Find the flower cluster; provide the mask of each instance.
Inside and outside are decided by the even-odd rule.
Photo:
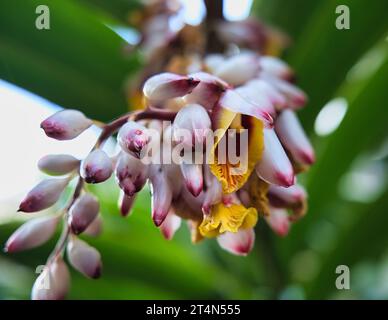
[[[101,272],[101,257],[97,250],[78,238],[80,233],[98,234],[101,227],[98,199],[86,191],[85,184],[102,183],[114,175],[121,192],[119,205],[123,217],[129,214],[137,194],[149,182],[151,192],[152,219],[166,239],[171,239],[181,224],[182,219],[188,222],[193,242],[198,242],[205,238],[216,238],[221,248],[238,255],[247,255],[253,248],[255,235],[254,227],[261,216],[276,233],[282,236],[287,234],[291,223],[303,216],[306,210],[306,192],[296,181],[295,176],[314,162],[314,152],[294,112],[306,104],[306,95],[292,83],[293,73],[289,66],[275,57],[261,56],[251,50],[230,56],[215,54],[205,56],[201,64],[188,65],[186,69],[194,71],[187,75],[164,73],[154,75],[145,82],[143,88],[144,109],[131,112],[105,125],[94,147],[85,159],[80,160],[68,155],[47,155],[39,161],[38,166],[46,174],[63,177],[43,180],[27,194],[20,205],[19,211],[30,213],[41,211],[55,205],[72,179],[77,179],[76,187],[66,208],[57,214],[33,219],[24,224],[9,238],[5,248],[8,252],[15,252],[39,246],[49,240],[54,234],[62,218],[63,232],[43,271],[35,282],[32,293],[32,299],[60,299],[66,295],[69,285],[69,273],[62,256],[66,251],[68,263],[87,277],[98,278]],[[77,110],[62,110],[43,121],[41,126],[48,137],[59,140],[74,139],[94,123]],[[117,132],[119,152],[110,158],[102,149],[105,141]],[[166,157],[176,153],[179,162]],[[238,156],[237,161],[230,156],[230,149]],[[229,151],[222,154],[223,145]],[[239,139],[245,135],[247,140]]]

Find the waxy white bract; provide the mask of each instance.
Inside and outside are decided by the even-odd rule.
[[[83,232],[92,222],[97,216],[100,208],[98,200],[93,195],[86,193],[77,199],[72,206],[69,211],[69,223],[73,232],[76,234]]]
[[[35,212],[43,210],[48,208],[55,204],[68,184],[69,180],[67,177],[62,179],[47,179],[42,181],[31,190],[23,200],[21,203],[18,211],[27,212]]]
[[[99,278],[101,274],[102,265],[100,253],[94,248],[83,241],[74,236],[70,240],[67,246],[67,254],[70,264],[77,270],[83,274],[90,278]]]
[[[80,161],[74,157],[70,155],[62,154],[55,155],[47,155],[41,158],[38,162],[38,168],[43,172],[50,175],[64,175],[76,170],[79,166]]]
[[[182,96],[192,91],[198,84],[199,80],[190,77],[177,75],[172,73],[162,73],[154,76],[148,79],[145,83],[143,89],[144,96],[151,100],[151,101],[155,100],[156,101],[169,99]]]
[[[111,175],[113,171],[112,161],[104,151],[100,149],[96,149],[89,154],[81,163],[81,171],[80,173],[82,178],[88,183],[100,183],[106,181]]]
[[[5,251],[10,252],[16,252],[34,248],[43,244],[49,240],[54,234],[56,229],[59,222],[59,218],[57,215],[53,217],[41,217],[30,220],[18,228],[10,237],[7,242],[5,246]]]
[[[82,112],[75,110],[63,110],[56,113],[45,120],[41,124],[41,128],[45,131],[46,135],[52,138],[59,140],[70,140],[75,138],[88,128],[93,124],[92,120],[88,119]]]
[[[279,185],[285,187],[289,187],[294,184],[294,174],[292,165],[278,138],[277,137],[275,131],[272,129],[264,129],[264,150],[261,161],[256,165],[256,171],[259,177],[265,181],[271,184]]]

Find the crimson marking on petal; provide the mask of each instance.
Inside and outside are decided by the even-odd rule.
[[[301,150],[299,153],[299,155],[303,160],[305,163],[310,165],[314,163],[315,161],[315,156],[312,152]]]
[[[295,179],[295,178],[294,174],[288,175],[285,174],[281,172],[276,172],[275,175],[276,180],[278,181],[280,185],[285,187],[289,187],[293,185],[294,185]]]

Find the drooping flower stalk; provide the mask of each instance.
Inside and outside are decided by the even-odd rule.
[[[146,50],[149,65],[134,83],[131,98],[136,108],[107,124],[100,124],[102,130],[93,147],[85,158],[80,160],[68,155],[49,155],[39,160],[39,168],[46,173],[65,177],[45,180],[32,189],[21,203],[19,211],[36,212],[54,206],[71,180],[77,179],[73,193],[64,210],[45,220],[33,219],[17,230],[5,245],[9,252],[28,249],[42,244],[52,237],[62,217],[62,233],[33,289],[32,299],[58,299],[64,297],[69,287],[69,274],[63,259],[65,251],[71,266],[89,278],[99,278],[102,268],[101,257],[97,250],[78,238],[81,233],[96,235],[101,231],[100,207],[98,199],[86,191],[86,184],[102,183],[114,175],[121,192],[118,206],[123,217],[130,214],[137,195],[148,182],[151,192],[151,218],[166,239],[170,240],[181,225],[182,220],[188,221],[193,242],[198,242],[206,238],[216,238],[221,248],[233,254],[245,256],[253,249],[255,236],[255,226],[261,217],[279,235],[284,236],[289,232],[291,225],[305,214],[307,196],[303,187],[295,184],[297,173],[314,162],[314,151],[304,132],[295,112],[307,102],[306,94],[293,83],[294,72],[288,65],[272,55],[267,55],[266,44],[276,36],[269,29],[252,20],[242,22],[206,21],[206,32],[201,33],[203,26],[195,28],[187,26],[173,33],[163,21],[175,13],[162,6],[160,10],[150,9],[144,21],[142,48]],[[67,110],[55,113],[40,125],[48,137],[59,140],[70,140],[81,134],[94,122],[79,111]],[[106,141],[116,134],[120,152],[111,158],[102,148]],[[241,49],[233,54],[216,51],[215,43],[220,44],[219,49],[235,43]],[[53,286],[46,287],[39,285],[48,279]],[[193,41],[203,47],[195,51],[192,46]],[[161,59],[160,52],[166,52],[169,59]],[[214,3],[210,0],[206,3],[212,11]],[[158,37],[168,37],[161,42]]]

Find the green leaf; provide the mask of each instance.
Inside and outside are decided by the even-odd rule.
[[[138,64],[136,56],[125,56],[122,49],[124,44],[120,37],[99,21],[98,17],[86,10],[75,1],[69,0],[60,0],[52,1],[47,4],[50,10],[50,30],[38,30],[35,26],[35,19],[39,16],[35,12],[37,6],[44,3],[37,0],[8,0],[0,2],[0,77],[46,98],[64,107],[80,109],[86,112],[88,116],[101,120],[110,119],[128,110],[124,92],[124,81],[136,68]]]
[[[354,159],[362,152],[369,149],[375,142],[386,136],[386,131],[388,120],[388,112],[383,106],[383,102],[388,100],[388,92],[386,88],[388,81],[388,57],[385,62],[350,102],[348,110],[339,128],[328,138],[322,154],[318,158],[317,163],[312,167],[308,177],[309,207],[309,214],[299,223],[294,226],[292,233],[287,242],[287,251],[292,252],[296,249],[304,245],[303,240],[309,227],[323,215],[327,212],[330,205],[336,202],[338,198],[337,190],[338,183],[343,174],[349,169]]]
[[[386,13],[388,9],[388,1],[346,0],[321,1],[321,5],[307,21],[300,21],[303,26],[303,32],[290,51],[288,62],[296,69],[299,84],[309,95],[310,101],[309,105],[299,113],[301,120],[308,132],[311,131],[316,116],[324,104],[331,98],[345,78],[351,68],[369,48],[385,35],[388,29],[388,19],[386,19]],[[347,5],[350,10],[350,30],[338,30],[335,25],[335,21],[338,16],[334,11],[338,5]]]
[[[312,281],[308,287],[308,298],[313,299],[318,299],[327,298],[329,293],[334,290],[335,279],[339,275],[335,273],[335,268],[339,265],[345,265],[351,268],[357,263],[367,259],[372,259],[376,260],[382,256],[386,249],[388,244],[388,239],[386,235],[386,227],[388,223],[388,216],[386,211],[388,204],[388,188],[377,202],[371,205],[348,206],[352,210],[351,215],[352,221],[342,231],[340,235],[336,240],[336,245],[333,251],[324,257],[319,275],[317,278]]]

